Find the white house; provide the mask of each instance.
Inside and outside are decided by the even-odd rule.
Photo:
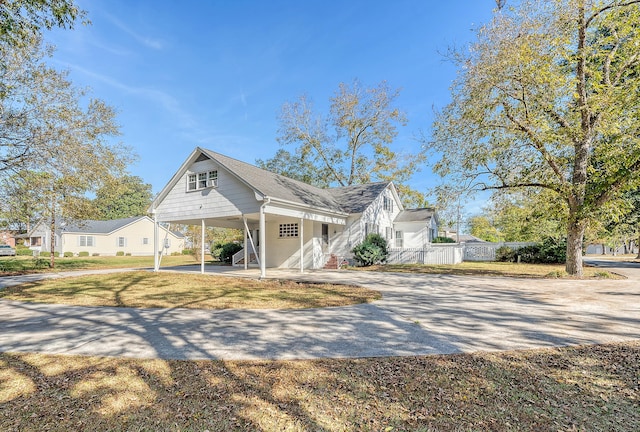
[[[136,256],[154,256],[154,233],[155,223],[147,216],[136,217],[105,221],[85,220],[67,224],[61,222],[56,224],[55,243],[54,250],[61,253],[70,252],[76,255],[81,252],[87,252],[91,255],[114,256],[119,252]],[[27,246],[38,253],[51,251],[51,231],[47,223],[43,220],[36,224],[32,230],[28,233]],[[163,226],[159,226],[159,245],[157,250],[165,254],[170,254],[174,252],[181,252],[184,247],[184,235],[169,230]]]
[[[242,260],[246,269],[254,251],[263,278],[266,274],[266,268],[285,268],[314,269],[323,268],[330,259],[351,257],[351,248],[363,241],[366,234],[374,232],[385,236],[392,245],[398,235],[411,239],[412,247],[425,247],[437,232],[437,218],[433,210],[405,211],[392,182],[376,183],[324,189],[266,171],[254,166],[209,150],[196,148],[154,200],[150,210],[158,223],[166,222],[193,225],[225,227],[243,229],[246,241]],[[204,271],[204,257],[200,269]]]

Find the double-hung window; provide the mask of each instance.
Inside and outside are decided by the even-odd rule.
[[[86,247],[91,247],[95,246],[95,240],[93,236],[80,235],[78,239],[79,246]]]
[[[403,246],[403,231],[396,231],[395,234],[395,246],[399,248],[402,248]]]
[[[384,197],[383,198],[383,209],[390,212],[393,212],[394,209],[393,200],[392,198]]]

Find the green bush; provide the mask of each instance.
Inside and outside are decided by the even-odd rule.
[[[231,263],[233,255],[243,249],[243,247],[240,243],[231,242],[222,245],[220,253],[220,260],[226,263]]]
[[[369,234],[361,244],[355,246],[352,251],[355,259],[360,266],[370,266],[376,264],[385,262],[388,256],[387,241],[383,237],[378,234]]]
[[[195,252],[191,249],[183,249],[182,251],[182,255],[193,255],[194,253]]]
[[[524,247],[517,250],[515,255],[520,256],[520,261],[526,263],[549,263],[554,264],[558,263],[562,264],[566,262],[566,240],[558,241],[548,238],[541,243]]]
[[[448,237],[441,236],[437,236],[439,237],[435,237],[432,241],[432,243],[455,243],[457,242],[453,239]]]
[[[508,246],[501,246],[496,250],[495,255],[495,260],[499,262],[515,262],[517,258],[517,252],[512,248]]]
[[[26,247],[16,247],[16,255],[19,256],[33,256],[34,252],[34,251]]]
[[[96,257],[101,255],[98,253],[92,253],[92,256]]]
[[[131,256],[131,254],[132,253],[128,252],[124,255],[127,256]]]
[[[50,266],[49,260],[48,260],[44,258],[34,257],[33,262],[33,267],[36,269],[42,269]]]
[[[116,256],[123,256],[125,255],[124,251],[117,251],[116,254]]]
[[[82,251],[78,253],[78,256],[81,257],[87,257],[89,256],[89,252],[87,251]]]
[[[72,252],[66,251],[68,252],[64,252],[63,256],[66,257],[73,257],[74,254]]]

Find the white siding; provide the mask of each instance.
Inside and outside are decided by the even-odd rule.
[[[254,192],[247,186],[227,171],[210,160],[194,163],[185,174],[177,182],[156,210],[159,221],[178,220],[183,221],[196,220],[217,217],[239,216],[243,214],[258,213],[261,202],[257,201]],[[191,173],[206,172],[204,171],[218,170],[218,187],[187,192],[187,176]]]
[[[403,231],[403,248],[422,248],[428,245],[429,241],[429,229],[425,222],[397,222],[395,225],[395,231]],[[393,247],[395,247],[395,240],[389,243]]]
[[[135,256],[152,256],[154,248],[154,231],[153,222],[147,218],[143,218],[109,234],[75,233],[64,233],[62,241],[63,245],[59,248],[60,252],[72,252],[75,256],[80,252],[87,252],[91,255],[98,254],[101,256],[115,256],[117,252],[121,252]],[[184,247],[184,239],[176,236],[162,227],[160,227],[159,238],[160,243],[159,248],[165,254],[170,254],[174,252],[181,252]],[[79,236],[94,236],[94,246],[80,246]],[[118,237],[125,237],[125,247],[119,247],[118,243]],[[163,248],[164,243],[165,237],[169,239],[170,248]],[[146,246],[143,241],[144,237],[148,239]]]
[[[384,237],[386,232],[386,228],[393,228],[395,219],[401,210],[401,204],[395,200],[395,196],[389,188],[386,188],[365,210],[361,215],[359,222],[359,228],[357,237],[352,239],[352,244],[351,248],[364,240],[366,228],[367,224],[376,225],[378,229],[378,233]],[[393,211],[385,210],[384,207],[384,197],[393,200]]]

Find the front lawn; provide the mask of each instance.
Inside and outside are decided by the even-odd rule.
[[[261,281],[212,275],[165,272],[154,273],[145,271],[119,273],[47,280],[25,284],[0,291],[0,297],[12,300],[90,306],[107,306],[153,308],[171,308],[226,309],[230,308],[273,309],[310,308],[341,306],[369,302],[381,297],[379,292],[360,287],[342,285],[303,283],[289,281],[265,280]]]
[[[101,256],[79,257],[55,257],[55,269],[49,268],[49,257],[43,257],[18,256],[16,257],[0,257],[0,276],[40,272],[65,271],[92,269],[127,268],[152,268],[154,265],[154,256]],[[185,265],[190,265],[199,264],[192,255],[180,255],[178,256],[166,256],[162,257],[161,263],[162,267]]]
[[[498,262],[476,262],[466,261],[460,264],[450,265],[395,264],[376,265],[368,267],[356,267],[351,269],[366,271],[436,274],[442,274],[472,276],[491,276],[533,278],[569,278],[564,269],[564,265],[558,264],[533,264]],[[584,278],[593,278],[625,279],[624,277],[599,268],[591,267],[584,267]]]
[[[177,361],[100,358],[8,353],[0,355],[0,430],[7,431],[140,431],[394,431],[640,431],[640,341],[607,345],[492,353],[369,359],[329,359],[309,361]]]

